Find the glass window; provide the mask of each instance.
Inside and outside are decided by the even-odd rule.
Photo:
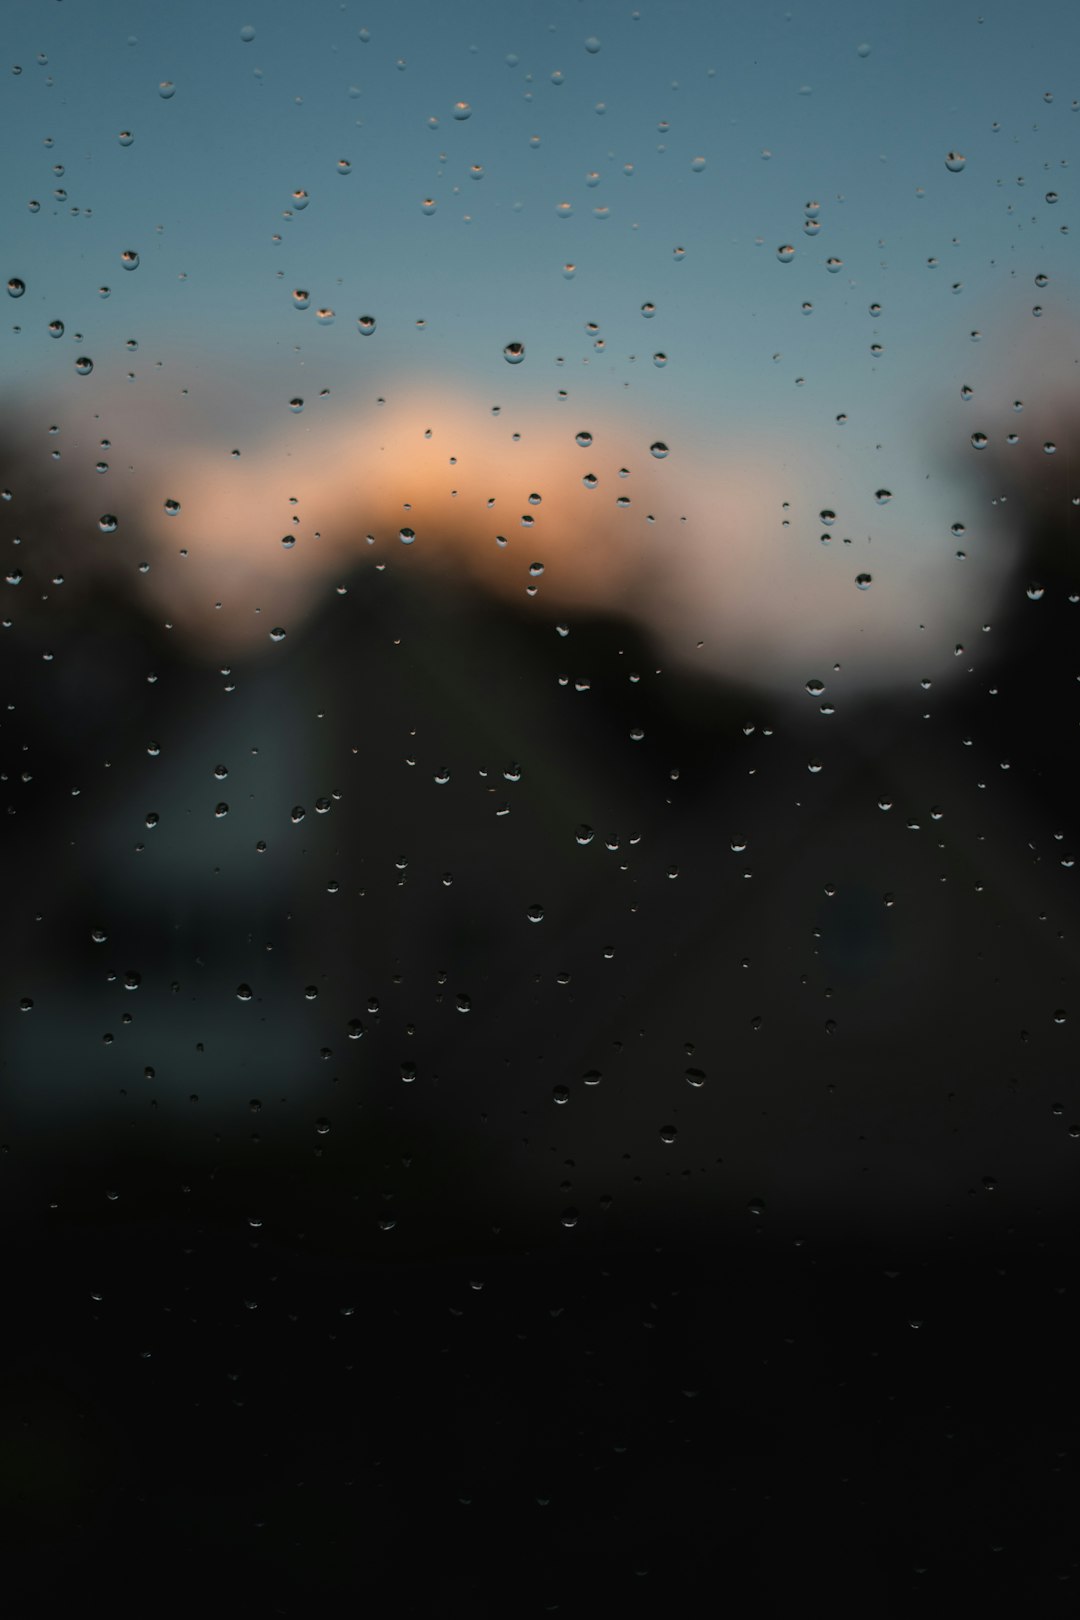
[[[5,1342],[3,1512],[14,1533],[13,1613],[50,1612],[102,1580],[295,1616],[362,1598],[402,1614],[685,1613],[745,1589],[767,1615],[816,1590],[881,1616],[993,1591],[1027,1613],[1065,1614],[1078,1574],[1064,1487],[1075,1445],[1068,1393],[1078,1140],[1074,766],[1077,714],[1076,18],[1072,6],[802,5],[487,0],[234,7],[12,3],[5,31],[2,750],[8,847],[0,1178],[12,1271]]]

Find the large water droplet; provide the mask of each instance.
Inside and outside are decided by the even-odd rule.
[[[953,173],[959,173],[965,168],[966,162],[965,156],[957,151],[950,151],[946,154],[945,161],[946,168]]]
[[[518,341],[514,341],[505,345],[503,351],[503,357],[510,364],[515,365],[521,363],[525,357],[525,351],[524,344]]]

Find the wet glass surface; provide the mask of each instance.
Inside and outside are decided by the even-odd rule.
[[[159,1607],[200,1595],[291,1616],[362,1598],[407,1614],[655,1613],[727,1600],[779,1615],[809,1591],[881,1616],[993,1592],[1027,1614],[1075,1612],[1072,1294],[1077,1202],[1075,764],[1080,596],[1075,192],[1077,22],[1070,6],[955,8],[429,4],[163,8],[14,4],[5,37],[2,746],[7,838],[0,1179],[9,1256],[0,1509],[22,1555],[8,1577],[14,1614],[53,1613],[99,1574]]]

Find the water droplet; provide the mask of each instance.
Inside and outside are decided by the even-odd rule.
[[[867,58],[871,53],[871,46],[866,43],[860,43],[857,47],[857,55],[863,59]]]
[[[466,121],[471,117],[472,111],[471,105],[467,102],[463,101],[459,101],[454,104],[452,111],[453,117],[456,121],[462,122]]]
[[[89,375],[93,370],[93,360],[85,355],[76,359],[75,364],[75,368],[78,375],[83,376]]]
[[[650,447],[651,454],[657,459],[665,459],[669,453],[669,448],[663,441],[656,441]]]
[[[839,272],[843,265],[842,259],[833,256],[826,259],[826,268],[828,272],[834,274]]]
[[[573,279],[576,272],[576,265],[572,263],[565,263],[563,269],[563,275],[565,279]]]
[[[590,54],[597,54],[601,48],[601,41],[595,36],[589,36],[584,43],[585,50]]]
[[[7,290],[10,297],[15,298],[19,298],[23,296],[25,292],[25,284],[20,278],[12,277],[7,281]]]
[[[421,202],[422,212],[427,216],[433,215],[437,207],[437,201],[431,198],[426,198]]]
[[[526,915],[528,920],[532,923],[538,923],[543,920],[544,913],[542,907],[538,905],[532,905],[527,910]]]
[[[119,133],[118,138],[119,144],[124,147],[129,147],[134,142],[134,136],[132,131],[124,130]]]
[[[892,492],[884,487],[875,491],[875,501],[880,505],[888,504],[892,498]]]
[[[973,447],[979,450],[986,448],[989,442],[987,434],[981,431],[976,431],[971,436],[971,443]]]
[[[860,590],[868,590],[872,582],[872,576],[868,573],[859,573],[855,579],[855,583]]]
[[[330,1133],[331,1129],[331,1123],[326,1117],[320,1117],[315,1122],[315,1130],[318,1135],[324,1136]]]
[[[140,260],[138,252],[134,250],[125,250],[120,254],[122,264],[125,270],[132,271],[138,267]]]
[[[1038,601],[1044,597],[1045,592],[1045,588],[1041,583],[1033,582],[1027,588],[1026,594],[1029,600]]]
[[[167,515],[173,516],[179,514],[181,510],[181,506],[180,502],[174,499],[166,499],[164,502],[164,509]]]
[[[171,99],[175,94],[175,86],[173,82],[169,81],[162,81],[158,87],[158,94],[163,99]]]
[[[333,309],[328,307],[321,307],[316,312],[316,318],[319,324],[326,326],[333,323],[335,317],[335,313]]]
[[[575,833],[575,840],[580,846],[584,847],[590,844],[593,840],[595,835],[593,829],[586,824],[580,824]]]
[[[658,351],[652,356],[654,365],[658,368],[662,368],[666,366],[668,362],[668,356],[663,352]]]
[[[688,1068],[685,1072],[685,1077],[688,1084],[694,1088],[700,1088],[704,1086],[706,1078],[705,1072],[699,1069],[693,1068]]]
[[[795,247],[791,244],[783,244],[777,248],[776,253],[778,260],[782,263],[787,264],[792,262],[795,255]]]
[[[668,1125],[661,1128],[659,1132],[660,1140],[667,1145],[672,1145],[675,1141],[677,1137],[677,1128],[672,1125]]]
[[[651,318],[655,315],[656,307],[654,303],[650,302],[644,302],[641,307],[641,315],[646,318]]]
[[[310,293],[305,289],[298,288],[293,290],[292,295],[292,300],[295,307],[300,310],[306,310],[310,305]]]
[[[358,318],[357,324],[359,332],[363,335],[371,335],[374,331],[376,327],[376,321],[374,317],[370,315],[363,315]]]
[[[953,173],[960,173],[965,167],[966,163],[966,159],[964,155],[956,151],[950,151],[946,154],[945,161],[946,168]]]
[[[252,1000],[253,993],[249,985],[242,983],[237,988],[236,993],[237,999],[245,1002]]]
[[[255,27],[249,24],[242,26],[240,33],[240,38],[243,43],[251,43],[255,38]]]
[[[565,1085],[558,1085],[553,1088],[553,1101],[558,1105],[564,1105],[568,1103],[570,1095],[569,1090]]]
[[[402,544],[410,545],[416,540],[415,531],[409,527],[402,527],[399,532],[399,538]]]
[[[110,533],[115,532],[118,526],[118,520],[114,514],[103,514],[98,521],[98,526],[101,531],[105,533]]]
[[[1046,441],[1043,446],[1044,453],[1049,455],[1056,453],[1056,444],[1052,441]]]
[[[523,343],[515,341],[505,345],[503,351],[503,357],[509,364],[516,365],[521,363],[525,356],[525,349]]]
[[[303,398],[299,397],[294,397],[289,402],[289,407],[294,413],[298,413],[303,410],[304,404]]]
[[[699,156],[692,159],[691,164],[691,168],[692,172],[699,173],[703,171],[706,167],[706,158]]]
[[[295,211],[303,211],[308,205],[310,200],[308,192],[302,188],[298,188],[292,192],[290,200],[292,207]]]
[[[57,339],[63,335],[65,329],[63,321],[59,320],[54,320],[49,323],[48,329],[51,336]]]
[[[221,801],[215,807],[214,814],[216,819],[222,819],[228,815],[229,811],[229,806],[227,802]]]
[[[281,627],[274,627],[269,633],[269,638],[275,643],[283,641],[286,636],[286,630]]]
[[[305,818],[306,813],[304,807],[300,805],[295,805],[290,812],[290,819],[293,825],[299,825]]]

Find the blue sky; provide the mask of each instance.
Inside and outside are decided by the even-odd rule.
[[[226,368],[287,399],[298,387],[372,399],[415,365],[493,394],[549,398],[562,386],[585,404],[629,400],[652,415],[735,423],[759,413],[793,429],[860,409],[885,426],[891,408],[968,363],[971,329],[1004,312],[1029,313],[1035,273],[1048,274],[1047,316],[1063,318],[1076,298],[1070,268],[1071,171],[1062,167],[1076,143],[1080,27],[1073,6],[1050,3],[1033,16],[1012,5],[548,4],[224,5],[197,0],[182,7],[65,0],[8,6],[4,105],[6,273],[25,280],[27,295],[8,306],[0,356],[9,386],[46,388],[71,367],[73,340],[94,358],[99,380],[154,368],[188,385]],[[526,342],[527,362],[510,375],[500,352],[511,338]],[[804,233],[804,204],[820,201],[820,234]],[[294,188],[308,191],[308,207],[286,218]],[[376,334],[358,338],[358,314],[376,315]],[[962,174],[944,166],[950,148],[966,155]],[[311,292],[311,309],[293,308],[293,287]],[[141,254],[135,273],[120,266],[126,248]],[[775,257],[784,241],[797,249],[790,266]],[[333,307],[334,325],[318,325],[316,307]],[[473,108],[466,122],[451,116],[459,99]],[[55,317],[67,328],[58,342],[46,330]]]

